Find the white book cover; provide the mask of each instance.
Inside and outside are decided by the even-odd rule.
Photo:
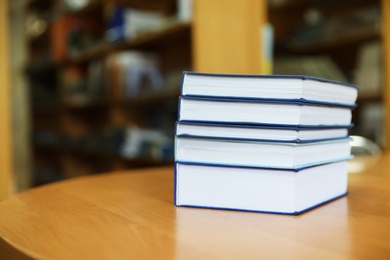
[[[245,74],[219,74],[188,72],[183,72],[181,95],[186,96],[228,97],[259,99],[270,99],[320,102],[333,103],[350,106],[356,102],[358,91],[358,86],[350,83],[343,82],[308,76],[294,75],[267,75]]]
[[[270,125],[251,125],[229,124],[203,123],[191,122],[176,122],[176,136],[193,137],[218,138],[229,139],[240,139],[249,140],[270,141],[295,142],[300,143],[345,138],[348,136],[348,127],[340,127],[336,128],[332,127],[309,127]]]
[[[225,165],[251,167],[263,167],[283,169],[297,169],[336,161],[349,159],[351,155],[350,140],[349,138],[307,143],[269,142],[263,141],[251,141],[240,139],[222,139],[204,138],[182,137],[176,137],[175,142],[175,160],[177,161],[197,163],[202,164]]]
[[[184,206],[262,212],[285,214],[299,214],[313,208],[340,197],[346,195],[348,174],[346,161],[332,163],[296,170],[284,170],[244,167],[229,167],[191,164],[178,162],[175,166],[175,206]]]
[[[303,126],[347,126],[351,125],[352,115],[351,107],[337,106],[332,106],[328,105],[295,101],[283,101],[251,99],[225,98],[184,97],[179,98],[179,110],[178,121],[185,121],[223,123],[252,124],[288,125]]]

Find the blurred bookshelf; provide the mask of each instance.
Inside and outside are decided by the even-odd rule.
[[[39,185],[77,176],[123,170],[138,167],[151,167],[173,163],[173,140],[182,72],[186,70],[209,72],[244,73],[260,73],[259,51],[258,21],[263,21],[266,2],[249,0],[231,1],[226,5],[226,1],[154,0],[21,0],[25,17],[25,37],[27,48],[27,56],[24,68],[29,94],[29,131],[31,150],[32,186]],[[226,49],[235,50],[226,56]],[[231,31],[232,26],[240,28],[236,31]],[[230,17],[222,22],[223,17]],[[241,38],[245,34],[250,37]]]
[[[353,114],[354,127],[350,130],[351,134],[364,136],[376,142],[386,149],[386,137],[387,133],[385,127],[386,119],[384,115],[386,90],[384,69],[386,60],[384,40],[384,8],[383,1],[375,0],[339,1],[333,0],[329,1],[303,0],[292,1],[286,0],[269,0],[268,5],[268,17],[274,31],[274,57],[273,62],[275,74],[302,74],[315,76],[354,83],[360,86],[358,101],[358,105]]]
[[[178,0],[99,0],[67,1],[28,0],[25,5],[27,17],[26,40],[29,53],[25,71],[30,84],[31,110],[31,136],[34,176],[38,176],[35,185],[75,176],[140,167],[156,166],[173,162],[173,135],[176,117],[181,75],[183,70],[224,73],[267,73],[261,62],[265,55],[261,49],[267,40],[259,36],[259,29],[266,23],[273,27],[272,48],[273,74],[304,74],[357,83],[361,88],[353,118],[355,126],[352,133],[365,136],[386,147],[386,136],[390,136],[390,130],[383,127],[388,120],[384,116],[388,95],[386,65],[390,59],[385,55],[390,43],[388,33],[382,33],[389,27],[390,7],[385,0],[347,0],[343,1],[297,0],[270,0],[266,1],[248,0],[198,0],[194,1]],[[134,135],[139,140],[146,140],[139,146],[138,157],[130,148],[125,151],[125,141]],[[124,23],[124,17],[139,27],[122,29],[118,24]],[[131,14],[140,19],[140,23],[132,21]],[[195,7],[184,5],[191,2]]]
[[[141,1],[112,1],[104,0],[74,1],[58,0],[54,1],[32,0],[26,2],[27,26],[28,61],[25,69],[30,89],[32,162],[33,186],[39,185],[77,176],[142,167],[173,164],[173,140],[181,76],[182,71],[192,69],[191,36],[191,21],[187,19],[180,19],[176,1],[167,0]]]

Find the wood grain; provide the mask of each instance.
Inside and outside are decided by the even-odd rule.
[[[193,57],[194,63],[193,67],[195,71],[220,73],[261,73],[261,44],[260,29],[265,20],[266,8],[266,1],[248,0],[216,0],[212,1],[206,0],[198,0],[194,2],[193,30]]]
[[[20,259],[11,255],[19,254],[38,259],[287,259],[390,259],[390,170],[390,153],[362,172],[349,175],[349,195],[298,216],[292,216],[178,207],[173,206],[173,167],[167,167],[83,177],[40,187],[10,198],[0,204],[0,259]]]

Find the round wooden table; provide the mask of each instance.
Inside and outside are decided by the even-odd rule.
[[[390,259],[390,156],[386,156],[366,171],[349,175],[349,195],[298,216],[279,215],[194,208],[178,208],[173,205],[173,167],[157,168],[83,177],[35,188],[6,200],[0,203],[0,259],[200,259],[359,259]]]

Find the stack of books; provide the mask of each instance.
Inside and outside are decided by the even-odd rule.
[[[288,214],[298,214],[347,194],[347,160],[351,157],[348,133],[348,129],[351,125],[352,111],[356,103],[358,89],[356,85],[306,76],[292,76],[211,74],[188,72],[184,72],[183,76],[175,143],[175,205]]]

